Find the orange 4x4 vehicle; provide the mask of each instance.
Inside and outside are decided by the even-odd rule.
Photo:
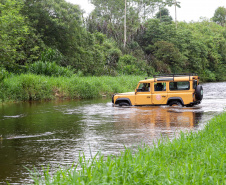
[[[137,87],[134,92],[122,93],[114,94],[112,97],[112,102],[114,105],[125,106],[131,106],[136,105],[134,106],[145,105],[153,105],[186,106],[191,106],[195,105],[200,104],[203,97],[203,89],[201,85],[199,85],[199,78],[197,74],[164,74],[162,75],[154,75],[152,79],[148,79],[142,80],[138,83]]]

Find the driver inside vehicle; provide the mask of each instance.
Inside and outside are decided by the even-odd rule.
[[[163,90],[163,86],[162,83],[157,83],[155,87],[155,91],[162,91]]]
[[[142,91],[150,91],[150,83],[143,83]]]

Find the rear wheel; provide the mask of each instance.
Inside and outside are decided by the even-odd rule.
[[[169,104],[169,106],[178,107],[182,107],[182,106],[181,102],[177,101],[171,101]]]
[[[130,106],[129,103],[125,102],[121,102],[120,101],[119,106]]]

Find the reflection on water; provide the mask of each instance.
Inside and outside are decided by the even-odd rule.
[[[226,105],[226,83],[210,83],[203,84],[204,92],[204,98],[202,104],[191,108],[183,107],[179,108],[165,106],[141,107],[132,107],[128,108],[112,107],[111,100],[105,99],[97,100],[75,101],[22,103],[0,106],[0,184],[5,184],[6,182],[23,184],[31,182],[28,171],[24,167],[31,169],[34,167],[41,171],[43,165],[45,168],[49,164],[52,169],[57,169],[57,167],[70,165],[77,161],[79,152],[83,152],[88,157],[95,155],[99,150],[103,155],[112,154],[117,154],[126,147],[132,147],[142,143],[151,144],[159,138],[164,137],[174,138],[181,131],[185,131],[202,129],[206,122],[215,115],[222,111]]]

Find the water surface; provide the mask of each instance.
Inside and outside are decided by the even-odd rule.
[[[126,147],[132,147],[140,144],[145,143],[150,145],[160,137],[168,137],[172,139],[181,131],[186,131],[202,129],[209,119],[223,111],[226,106],[226,81],[219,83],[209,83],[203,84],[204,92],[204,98],[201,104],[191,108],[183,107],[179,108],[164,106],[120,108],[122,107],[113,107],[110,99],[106,99],[79,101],[62,101],[40,102],[31,102],[2,105],[0,108],[0,135],[4,138],[0,140],[0,184],[6,184],[6,182],[13,184],[18,184],[31,183],[32,181],[26,168],[31,169],[36,168],[40,171],[49,164],[50,168],[54,170],[61,166],[68,166],[77,161],[79,153],[82,152],[88,157],[93,156],[100,150],[103,155],[112,154],[117,154]]]

